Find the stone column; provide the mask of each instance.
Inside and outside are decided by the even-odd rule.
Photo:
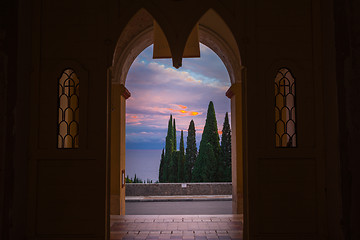
[[[231,99],[231,115],[232,145],[232,206],[232,210],[234,214],[242,214],[244,211],[244,174],[246,170],[244,167],[244,158],[245,154],[244,141],[245,137],[244,116],[244,104],[243,102],[244,86],[242,81],[240,81],[231,85],[226,94],[226,96]],[[243,66],[240,71],[242,71],[241,76],[245,76],[245,69]]]
[[[110,183],[110,192],[111,196],[110,201],[110,214],[121,215],[125,215],[125,185],[122,183],[125,183],[125,133],[126,115],[125,117],[126,109],[126,99],[130,98],[130,93],[123,84],[113,82],[111,90],[111,127],[110,131],[111,137],[111,148]]]

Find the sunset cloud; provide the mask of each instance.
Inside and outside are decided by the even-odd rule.
[[[126,86],[132,94],[126,103],[126,146],[128,149],[141,148],[162,149],[164,144],[170,113],[176,120],[177,131],[183,130],[187,131],[190,121],[194,120],[196,128],[197,144],[200,143],[201,136],[205,122],[207,109],[210,100],[214,102],[219,131],[221,131],[225,113],[230,111],[230,101],[226,98],[225,93],[230,86],[230,82],[226,68],[216,54],[206,47],[201,44],[201,58],[187,59],[183,59],[183,67],[176,69],[172,67],[171,59],[152,59],[152,46],[146,49],[136,58],[129,71],[126,81]]]
[[[195,116],[201,114],[202,114],[202,112],[186,110],[184,109],[188,109],[188,107],[183,105],[177,104],[169,104],[173,107],[165,109],[168,110],[173,114],[179,113],[180,115],[180,117],[185,116]]]

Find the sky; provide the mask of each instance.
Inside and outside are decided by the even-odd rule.
[[[203,128],[205,123],[207,110],[209,102],[213,101],[215,109],[219,133],[221,134],[225,113],[229,111],[229,117],[231,117],[230,110],[230,101],[225,94],[230,85],[229,75],[223,63],[217,55],[209,48],[201,44],[200,47],[201,58],[184,58],[182,67],[178,69],[172,67],[172,59],[152,59],[153,45],[145,49],[134,61],[130,69],[127,77],[125,86],[130,91],[131,96],[126,102],[126,149],[161,149],[165,147],[165,139],[167,132],[168,121],[171,113],[174,119],[175,117],[177,132],[177,143],[179,146],[180,131],[184,129],[184,141],[186,146],[187,129],[191,120],[194,120],[197,140],[197,145],[199,145]]]

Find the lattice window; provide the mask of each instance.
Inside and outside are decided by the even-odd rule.
[[[60,78],[58,87],[59,91],[58,100],[58,148],[79,148],[79,80],[75,73],[72,69],[65,69]]]
[[[297,147],[296,138],[296,130],[295,97],[295,80],[292,74],[289,69],[285,68],[278,69],[275,79],[275,143],[276,147]]]

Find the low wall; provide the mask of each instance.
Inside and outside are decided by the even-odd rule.
[[[185,183],[187,184],[181,183],[126,183],[126,196],[161,196],[184,195],[232,195],[232,183]]]

